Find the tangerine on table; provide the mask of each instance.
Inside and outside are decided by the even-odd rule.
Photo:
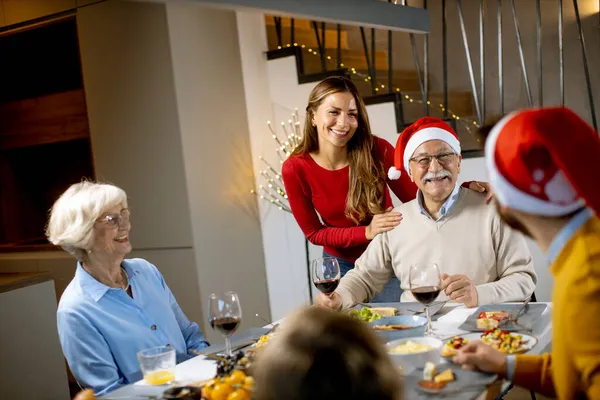
[[[218,383],[213,389],[210,396],[211,400],[227,400],[228,396],[234,391],[230,384],[224,383]]]
[[[230,394],[229,395],[226,400],[249,400],[250,398],[250,392],[244,389],[241,388],[236,390]]]
[[[231,374],[226,380],[226,382],[232,385],[241,384],[246,379],[246,375],[243,371],[239,370],[234,370]]]

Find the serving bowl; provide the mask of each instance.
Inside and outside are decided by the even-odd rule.
[[[424,337],[411,337],[394,340],[386,343],[386,348],[389,356],[396,365],[400,365],[405,370],[411,370],[417,368],[423,368],[426,362],[431,362],[435,364],[439,364],[441,359],[441,349],[444,343],[440,340],[432,337]],[[428,345],[433,347],[431,349],[414,353],[395,353],[391,351],[400,345],[410,342],[408,341],[421,345]]]

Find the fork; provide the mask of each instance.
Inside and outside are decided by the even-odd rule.
[[[515,325],[519,327],[520,327],[527,332],[532,332],[532,329],[521,324],[517,321],[519,317],[523,315],[526,311],[531,300],[531,297],[529,297],[514,315],[509,316],[509,318],[505,320],[502,321],[499,325],[499,327],[505,325],[509,322],[511,322]]]
[[[441,301],[439,302],[435,302],[430,305],[430,310],[431,312],[431,308],[438,307],[438,311],[449,301]],[[427,310],[426,309],[424,306],[423,309],[420,310],[408,309],[407,310],[414,313],[423,313]]]

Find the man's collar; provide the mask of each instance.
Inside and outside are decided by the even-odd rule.
[[[438,218],[436,222],[448,214],[451,210],[459,196],[460,192],[460,185],[456,184],[454,188],[450,195],[445,200],[438,214]],[[433,220],[434,220],[432,216],[427,212],[424,206],[424,200],[422,191],[419,189],[417,192],[417,201],[420,213]]]

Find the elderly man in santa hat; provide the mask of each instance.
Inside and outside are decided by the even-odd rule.
[[[437,264],[442,274],[440,300],[450,299],[470,307],[512,301],[522,301],[532,295],[536,281],[532,258],[523,236],[503,223],[492,206],[487,204],[483,195],[460,187],[457,183],[461,165],[461,149],[457,134],[441,119],[425,117],[410,126],[398,137],[395,153],[395,170],[389,172],[390,178],[399,178],[399,173],[408,173],[419,188],[417,198],[394,209],[403,215],[403,222],[391,231],[377,235],[360,258],[356,261],[355,268],[343,277],[338,288],[332,295],[317,295],[317,304],[334,309],[346,308],[373,298],[394,275],[399,278],[403,290],[401,301],[414,301],[409,285],[410,267],[417,264]]]
[[[492,128],[486,141],[485,154],[499,213],[507,223],[533,238],[547,254],[555,284],[553,294],[553,335],[552,354],[507,356],[479,342],[468,345],[454,360],[468,367],[495,372],[516,384],[552,397],[563,399],[587,398],[600,400],[600,222],[597,216],[600,211],[600,192],[596,175],[600,158],[600,140],[597,133],[576,114],[564,107],[518,111],[508,115]]]

